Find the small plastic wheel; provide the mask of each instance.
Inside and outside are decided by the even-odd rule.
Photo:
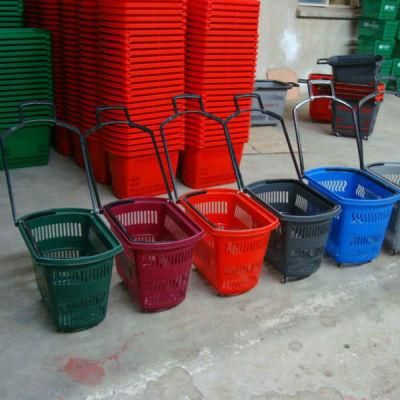
[[[368,141],[369,139],[368,135],[367,137],[366,135],[364,138],[365,141]]]
[[[286,284],[288,281],[288,277],[287,276],[283,276],[280,282],[282,284]]]
[[[396,250],[392,250],[391,253],[392,256],[395,256],[397,254]]]
[[[335,136],[337,137],[341,137],[341,134],[338,132],[334,132]]]
[[[338,263],[337,266],[339,268],[343,268],[343,264],[342,263]]]

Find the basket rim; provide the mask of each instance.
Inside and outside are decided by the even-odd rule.
[[[382,182],[386,185],[393,188],[394,190],[399,191],[400,191],[400,184],[396,184],[387,179],[372,169],[370,168],[382,166],[387,167],[394,166],[398,167],[400,173],[400,162],[397,162],[393,161],[391,162],[376,162],[366,165],[366,172]]]
[[[185,209],[191,215],[195,215],[198,220],[201,221],[214,236],[227,237],[249,237],[271,232],[277,228],[280,224],[278,217],[272,212],[266,209],[248,195],[236,189],[222,188],[220,189],[209,189],[187,193],[180,197],[180,202]],[[206,194],[219,195],[233,195],[252,208],[258,216],[262,218],[266,222],[265,226],[249,229],[235,229],[223,230],[214,227],[200,216],[193,211],[187,198],[188,194],[192,197],[196,195],[208,195]]]
[[[307,170],[304,175],[307,180],[312,182],[317,185],[320,190],[324,193],[327,193],[331,197],[338,201],[340,205],[369,206],[384,206],[393,204],[400,200],[400,191],[395,189],[392,185],[388,185],[378,178],[367,172],[355,168],[345,167],[323,167]],[[323,187],[318,181],[312,177],[323,172],[346,172],[364,176],[367,180],[371,180],[375,184],[392,193],[392,195],[382,199],[350,199],[336,194]]]
[[[118,237],[130,247],[135,250],[144,250],[148,251],[157,250],[170,250],[187,246],[194,244],[202,238],[205,232],[186,214],[182,210],[178,205],[165,198],[137,197],[128,199],[111,202],[103,206],[103,211],[106,218],[117,233]],[[132,202],[138,202],[150,204],[151,203],[163,204],[171,210],[179,220],[179,222],[191,230],[191,234],[187,239],[159,242],[150,242],[135,240],[130,237],[121,227],[121,225],[112,212],[112,208],[121,206],[124,204],[134,203]]]
[[[84,265],[96,263],[113,257],[122,251],[122,246],[119,241],[97,214],[93,210],[78,208],[57,208],[31,213],[21,217],[17,221],[17,225],[24,240],[35,262],[50,267],[64,267],[77,266],[81,267]],[[27,229],[27,221],[45,216],[46,214],[81,215],[89,217],[93,224],[95,224],[111,248],[104,252],[91,256],[75,258],[65,258],[61,259],[44,257],[39,255],[32,242],[31,234]]]
[[[275,180],[264,180],[255,182],[246,186],[246,192],[255,200],[273,212],[282,222],[303,222],[305,223],[314,222],[332,219],[341,212],[341,206],[335,203],[315,190],[311,188],[304,183],[294,179],[277,179]],[[314,198],[316,198],[320,201],[325,203],[330,209],[324,212],[312,215],[298,216],[288,214],[284,214],[278,210],[272,205],[258,198],[252,191],[253,187],[269,184],[274,184],[277,183],[287,183],[298,186],[309,193]]]

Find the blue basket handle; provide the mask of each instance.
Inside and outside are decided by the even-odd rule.
[[[357,112],[355,110],[350,104],[343,100],[338,98],[334,95],[321,95],[319,96],[312,96],[302,101],[296,105],[293,109],[292,114],[293,118],[299,157],[300,165],[301,176],[304,177],[305,171],[304,158],[301,137],[299,126],[298,115],[298,111],[305,105],[309,103],[314,100],[323,99],[329,99],[334,102],[339,103],[343,105],[350,110],[352,114],[353,124],[356,134],[356,140],[360,163],[360,168],[364,170],[363,146],[363,142],[359,128]]]

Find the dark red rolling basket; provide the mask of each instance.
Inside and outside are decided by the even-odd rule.
[[[192,265],[193,253],[197,243],[203,237],[203,231],[193,222],[186,215],[176,204],[177,198],[173,177],[167,177],[153,133],[150,129],[132,122],[128,110],[124,107],[99,107],[96,112],[98,124],[85,133],[85,138],[96,132],[100,131],[104,126],[124,124],[151,135],[160,170],[168,193],[169,199],[153,198],[132,198],[107,204],[102,208],[93,175],[89,173],[90,186],[93,191],[98,209],[102,209],[106,218],[110,223],[112,230],[122,243],[125,252],[117,260],[117,270],[122,280],[132,295],[138,302],[142,310],[146,312],[162,311],[177,306],[185,299]],[[102,113],[117,109],[122,110],[126,116],[126,121],[101,121]],[[148,170],[147,174],[156,173]],[[173,191],[170,190],[172,182]]]

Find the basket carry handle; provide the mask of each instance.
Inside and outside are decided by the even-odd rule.
[[[258,112],[268,116],[280,122],[287,144],[289,148],[292,160],[298,177],[301,181],[301,174],[300,170],[290,138],[288,132],[285,122],[283,117],[271,111],[265,109],[260,95],[255,93],[251,94],[247,94],[234,96],[234,101],[236,106],[238,103],[238,99],[248,98],[257,99],[259,107],[247,109],[241,109],[237,107],[237,111],[230,116],[225,120],[225,125],[229,136],[229,122],[242,114],[246,112]],[[245,187],[241,173],[240,176],[241,184]],[[236,156],[234,158],[236,165],[237,163]],[[240,171],[238,164],[236,168]],[[230,141],[227,146],[231,146]]]
[[[135,128],[141,132],[146,133],[150,136],[156,155],[159,165],[165,186],[167,190],[169,200],[173,202],[178,201],[173,196],[170,189],[166,172],[164,168],[153,130],[143,125],[138,124],[132,121],[129,111],[126,106],[100,106],[96,108],[96,118],[97,124],[89,129],[82,135],[83,139],[83,150],[84,162],[88,172],[88,182],[91,194],[92,194],[96,212],[101,212],[102,208],[100,197],[94,177],[91,161],[87,146],[87,138],[91,135],[101,130],[106,126],[115,125],[126,125],[131,128]],[[106,111],[123,111],[126,118],[125,120],[109,120],[105,122],[102,119],[102,114]],[[175,182],[171,181],[173,185],[175,191]],[[168,160],[168,155],[166,155],[166,156]]]
[[[172,115],[160,124],[160,132],[167,160],[168,167],[172,181],[174,184],[174,193],[177,200],[179,197],[176,188],[174,175],[168,151],[167,143],[165,135],[165,128],[172,122],[178,118],[185,115],[200,115],[206,118],[214,121],[221,125],[227,140],[230,141],[229,134],[227,135],[226,127],[224,121],[220,118],[210,113],[205,110],[203,101],[201,96],[193,94],[181,94],[183,95],[174,96],[172,99],[174,114]],[[188,99],[198,99],[201,108],[197,110],[189,110],[179,111],[175,106],[177,100],[185,100]],[[207,223],[216,228],[217,226],[210,221],[191,204],[187,199],[193,195],[203,193],[201,192],[196,192],[191,194],[182,196],[183,201],[201,218]],[[236,165],[233,160],[232,155],[233,148],[228,146],[231,156],[232,164],[235,171],[235,176],[237,177]],[[241,184],[239,180],[237,180],[238,189],[241,190]]]
[[[360,169],[364,169],[363,149],[363,145],[361,135],[359,131],[358,119],[357,114],[354,108],[349,104],[343,100],[338,98],[333,95],[321,95],[319,96],[312,96],[307,99],[303,100],[294,107],[292,112],[296,137],[297,144],[300,163],[300,169],[302,178],[304,177],[305,169],[304,160],[301,137],[299,126],[298,115],[298,111],[305,105],[316,99],[329,99],[336,103],[340,103],[351,111],[352,115],[353,125],[355,129],[357,146],[359,156],[360,164]]]
[[[307,85],[309,97],[313,100],[316,96],[313,95],[313,93],[312,89],[314,85],[318,85],[329,86],[331,90],[331,94],[333,97],[337,97],[336,96],[335,88],[333,80],[323,79],[305,79],[301,78],[303,79],[299,79],[299,83]]]
[[[177,114],[180,112],[178,102],[178,100],[197,100],[198,102],[200,111],[204,112],[205,114],[205,108],[203,100],[201,96],[194,94],[184,94],[180,95],[177,95],[172,98],[173,106],[175,114]]]
[[[11,207],[14,224],[18,226],[22,220],[18,218],[13,187],[5,149],[5,145],[7,138],[16,132],[26,127],[40,123],[53,124],[51,125],[61,127],[79,136],[82,150],[83,152],[83,138],[78,128],[62,121],[58,120],[56,116],[54,104],[50,101],[37,100],[39,101],[29,101],[20,103],[18,107],[19,110],[20,120],[18,124],[3,131],[0,136],[0,148],[9,196]],[[27,118],[24,111],[31,107],[40,106],[42,105],[52,108],[52,117]],[[96,204],[93,200],[92,194],[91,196],[92,204],[95,211],[96,208]],[[88,170],[86,169],[85,171],[88,179]]]
[[[358,125],[360,133],[361,133],[361,110],[364,105],[368,102],[373,99],[377,96],[382,95],[386,96],[387,95],[393,95],[400,98],[400,94],[398,88],[397,79],[394,77],[385,77],[385,79],[391,79],[396,81],[396,87],[394,91],[392,90],[385,90],[387,89],[379,90],[379,89],[373,93],[370,94],[361,99],[358,103],[357,109],[358,111]],[[366,169],[365,165],[364,164],[364,155],[363,153],[362,165],[362,169]],[[377,166],[381,164],[375,163],[373,164]],[[380,165],[384,165],[383,163]]]

